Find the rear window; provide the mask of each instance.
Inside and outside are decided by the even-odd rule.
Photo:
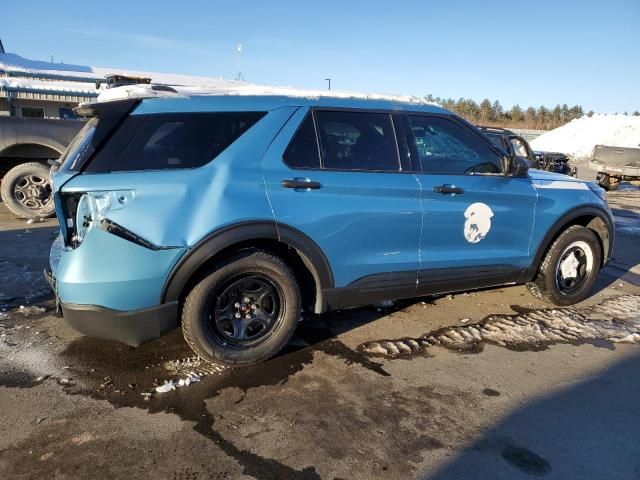
[[[399,171],[399,162],[391,118],[389,114],[351,111],[317,111],[317,120],[323,165],[325,169],[364,171]]]
[[[200,167],[214,159],[264,116],[266,112],[214,112],[210,113],[177,113],[128,116],[105,145],[90,162],[85,170],[89,172],[180,169]]]
[[[85,125],[72,141],[59,160],[61,164],[61,170],[78,170],[79,167],[82,160],[93,152],[93,138],[96,130],[96,126],[98,122],[98,118],[91,118]]]
[[[292,168],[320,168],[320,163],[319,152],[316,140],[316,134],[312,114],[309,112],[299,128],[284,155],[284,160],[287,165]]]

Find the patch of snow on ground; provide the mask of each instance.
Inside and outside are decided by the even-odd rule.
[[[489,343],[515,349],[538,348],[557,343],[577,343],[598,340],[604,340],[616,343],[640,343],[640,295],[625,295],[606,300],[600,304],[588,307],[575,307],[533,311],[529,313],[517,315],[495,315],[479,323],[444,328],[424,335],[415,339],[384,340],[365,343],[360,348],[366,353],[391,357],[415,354],[433,346],[441,346],[456,350],[466,350],[483,343]]]
[[[590,117],[586,116],[576,119],[558,128],[545,133],[535,139],[531,143],[531,147],[535,150],[563,152],[574,159],[583,159],[591,157],[595,145],[604,145],[620,147],[640,147],[640,116],[595,114]]]

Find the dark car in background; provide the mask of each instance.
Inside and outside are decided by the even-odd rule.
[[[529,161],[531,168],[554,172],[571,176],[576,177],[576,168],[572,167],[568,164],[569,158],[565,154],[557,152],[547,152],[533,151],[527,141],[523,137],[508,129],[495,127],[479,126],[479,130],[483,133],[496,145],[511,155],[516,155],[525,158]]]

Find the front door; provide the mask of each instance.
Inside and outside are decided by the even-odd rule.
[[[407,115],[405,122],[413,155],[417,156],[421,171],[418,175],[421,184],[424,216],[424,231],[421,244],[421,293],[472,288],[515,282],[524,267],[530,266],[530,245],[537,195],[529,178],[514,178],[503,175],[504,160],[487,139],[467,125],[450,116],[438,115]]]
[[[418,182],[412,173],[402,173],[392,115],[385,113],[356,110],[313,110],[302,106],[291,118],[266,152],[262,163],[267,192],[277,224],[296,228],[317,243],[327,258],[332,269],[336,288],[347,287],[362,297],[353,304],[400,296],[410,296],[415,293],[419,264],[418,252],[421,218],[421,211]]]

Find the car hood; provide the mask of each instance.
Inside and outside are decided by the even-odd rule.
[[[580,182],[584,183],[583,181],[570,176],[553,172],[546,171],[535,169],[529,169],[528,172],[529,177],[533,180],[564,181],[576,182]]]

